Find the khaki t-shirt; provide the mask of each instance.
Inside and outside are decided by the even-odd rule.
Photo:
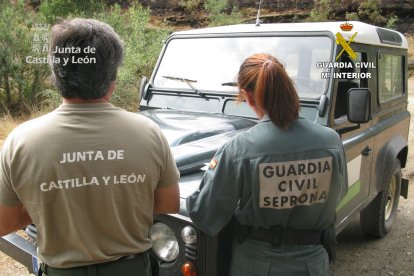
[[[63,104],[54,111],[37,119],[26,122],[14,130],[6,140],[1,151],[0,168],[0,204],[9,206],[24,205],[38,230],[37,238],[39,258],[50,266],[60,268],[73,267],[114,260],[125,255],[146,251],[152,246],[148,235],[153,219],[154,189],[178,183],[179,174],[167,141],[155,123],[141,115],[127,112],[108,104]]]

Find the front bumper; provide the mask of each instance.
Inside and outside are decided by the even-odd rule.
[[[15,233],[10,234],[0,238],[0,250],[6,254],[20,263],[27,267],[29,272],[37,274],[38,270],[39,264],[37,256],[37,248],[34,244]]]

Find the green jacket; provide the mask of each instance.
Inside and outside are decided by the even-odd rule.
[[[345,155],[342,143],[338,134],[332,129],[321,126],[303,118],[297,119],[287,131],[277,128],[266,116],[262,121],[248,131],[237,136],[228,143],[218,150],[203,178],[198,190],[187,198],[187,210],[192,220],[201,230],[210,235],[216,235],[230,220],[234,215],[239,224],[267,228],[274,225],[296,229],[323,230],[334,222],[336,206],[347,192],[348,187]]]

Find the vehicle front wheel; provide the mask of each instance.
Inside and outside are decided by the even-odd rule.
[[[382,237],[390,231],[394,220],[396,216],[398,207],[401,187],[402,175],[400,161],[395,159],[390,175],[388,177],[388,184],[385,190],[381,190],[375,198],[360,214],[360,223],[363,230],[368,234],[377,237]]]

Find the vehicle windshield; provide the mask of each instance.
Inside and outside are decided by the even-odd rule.
[[[316,63],[321,62],[330,62],[332,53],[332,39],[327,36],[311,36],[247,37],[214,37],[192,38],[174,38],[169,41],[154,79],[154,88],[162,88],[191,90],[188,84],[175,79],[185,79],[192,80],[192,84],[200,91],[210,91],[232,93],[238,93],[236,86],[237,73],[242,62],[249,56],[255,53],[268,53],[273,55],[283,63],[288,73],[295,83],[300,97],[309,98],[317,98],[325,92],[328,80],[321,77],[323,72],[329,69],[317,68]]]

